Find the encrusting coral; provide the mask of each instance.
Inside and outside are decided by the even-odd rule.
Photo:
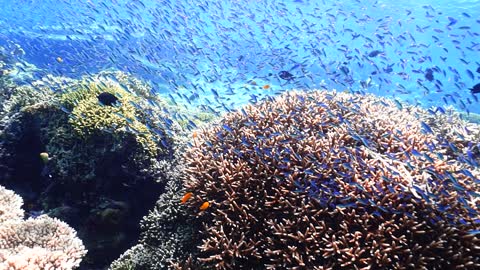
[[[208,269],[286,269],[480,269],[480,238],[476,233],[480,227],[480,184],[478,171],[452,153],[452,146],[407,108],[398,108],[391,100],[342,93],[313,91],[309,93],[292,92],[228,114],[219,124],[210,129],[204,129],[195,136],[192,149],[187,150],[185,188],[194,195],[184,200],[188,211],[197,218],[196,222],[203,224],[198,260]]]
[[[68,270],[77,268],[86,252],[81,240],[76,236],[76,232],[69,226],[60,220],[43,215],[36,218],[30,218],[23,221],[22,198],[0,185],[0,269],[17,270],[39,270],[43,269],[62,270]]]

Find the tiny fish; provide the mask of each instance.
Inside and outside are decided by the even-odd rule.
[[[64,60],[62,59],[64,58],[58,57],[57,56],[56,61],[59,63],[63,63]]]
[[[471,79],[474,80],[475,78],[474,74],[473,73],[473,72],[468,69],[467,68],[466,72]]]
[[[290,67],[290,71],[291,71],[301,66],[301,65],[302,64],[298,63],[293,66],[292,67],[291,69]]]
[[[355,202],[349,202],[351,203],[342,204],[338,204],[337,203],[336,208],[344,209],[345,208],[349,208],[357,205],[356,204]]]
[[[222,127],[227,131],[230,133],[233,133],[233,129],[228,126],[229,125],[224,124]]]
[[[191,192],[187,192],[181,199],[181,204],[185,204],[193,195],[193,193]]]
[[[278,74],[278,76],[282,79],[286,80],[290,80],[294,79],[293,73],[292,75],[290,72],[286,71],[280,71]]]
[[[262,88],[266,90],[270,88],[270,85],[267,84],[262,87]]]
[[[63,106],[60,106],[60,109],[64,112],[68,114],[72,113],[70,112],[72,111]]]
[[[349,69],[345,66],[341,66],[339,69],[341,70],[339,71],[342,71],[346,77],[349,73]]]
[[[475,235],[480,234],[480,230],[471,230],[466,233],[470,235]]]
[[[220,97],[218,93],[215,89],[212,88],[211,91],[217,99],[218,98]]]
[[[49,160],[49,154],[47,152],[44,152],[40,153],[40,158],[44,164],[47,164]]]
[[[480,93],[480,83],[477,84],[471,88],[469,89],[473,95],[474,94]]]
[[[102,92],[97,96],[98,100],[102,105],[109,106],[113,106],[119,101],[117,97],[114,95],[110,93],[106,92]]]
[[[200,211],[203,211],[207,209],[210,205],[211,204],[207,201],[206,201],[199,207]]]
[[[451,26],[455,24],[456,22],[457,24],[457,20],[455,18],[451,17],[447,17],[449,21],[449,24],[446,26]]]
[[[368,57],[375,57],[382,53],[383,52],[378,50],[375,50],[371,51],[368,55]]]
[[[422,121],[421,124],[422,129],[425,133],[429,133],[432,134],[433,132],[429,125]]]
[[[434,80],[433,71],[432,69],[428,68],[427,68],[425,72],[425,77],[428,81],[432,82]]]

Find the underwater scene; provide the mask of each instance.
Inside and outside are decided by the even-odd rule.
[[[399,1],[269,0],[0,0],[0,270],[47,270],[270,269],[423,269],[427,270],[480,269],[480,0]]]

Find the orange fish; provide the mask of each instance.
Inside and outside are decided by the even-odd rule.
[[[183,204],[193,196],[193,193],[192,192],[188,192],[182,197],[181,202],[181,204]]]
[[[196,131],[193,131],[192,136],[194,139],[197,138],[198,134]]]
[[[265,85],[261,88],[265,89],[265,90],[270,88],[270,85],[267,84]]]
[[[202,211],[206,210],[210,205],[211,204],[207,201],[205,202],[201,205],[199,209]]]

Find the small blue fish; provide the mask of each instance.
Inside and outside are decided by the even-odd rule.
[[[466,233],[470,235],[475,235],[480,234],[480,230],[471,230]]]
[[[72,113],[70,112],[72,111],[63,106],[60,106],[60,109],[64,112],[68,114]]]
[[[351,207],[356,206],[356,203],[355,202],[351,202],[351,203],[342,204],[338,204],[337,203],[336,208],[338,208],[342,209]]]
[[[423,133],[428,134],[428,133],[433,134],[433,132],[429,125],[422,121],[421,124],[422,129]]]
[[[243,157],[243,153],[240,151],[236,149],[233,149],[233,152],[238,156],[241,158]]]
[[[403,107],[399,100],[395,99],[394,102],[396,106],[400,111],[401,109],[402,111]]]
[[[212,88],[211,91],[217,99],[218,98],[220,97],[218,93],[215,89]]]
[[[436,112],[441,112],[439,113],[445,114],[446,113],[444,109],[443,108],[439,106],[439,107],[436,108]]]
[[[228,125],[225,124],[221,126],[228,132],[231,133],[233,133],[233,129],[228,126]]]
[[[451,17],[447,17],[449,21],[449,24],[446,26],[451,26],[457,23],[458,22],[455,18]]]

